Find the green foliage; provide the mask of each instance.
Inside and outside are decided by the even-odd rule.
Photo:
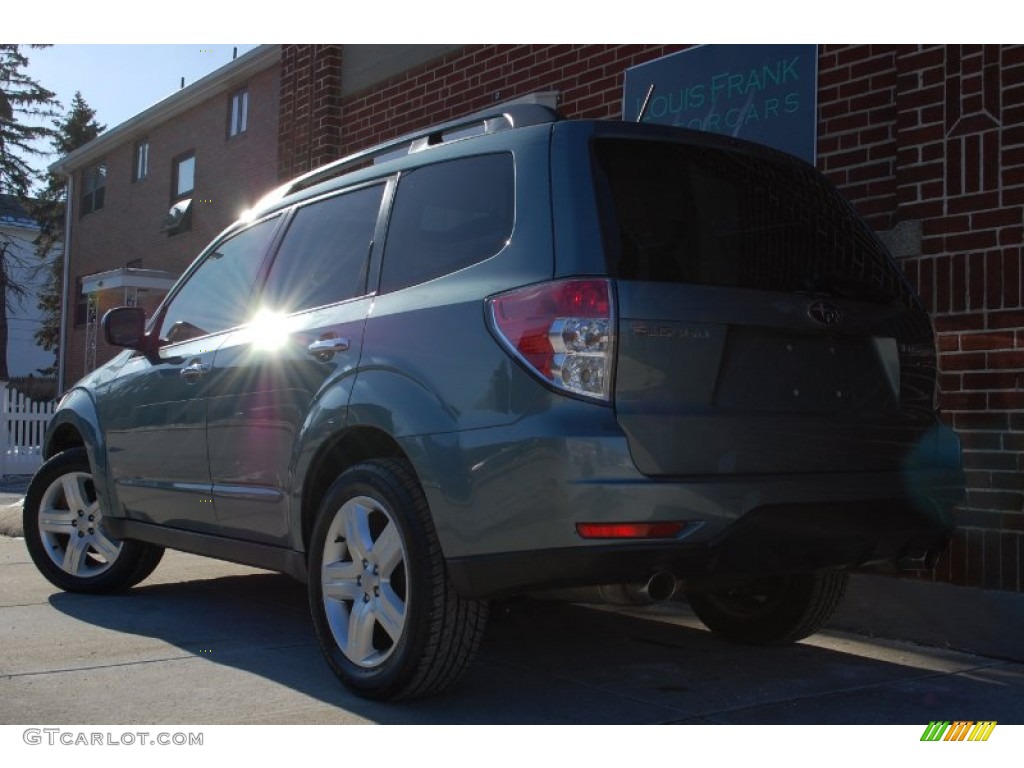
[[[29,62],[20,45],[0,44],[0,191],[23,198],[27,198],[38,175],[29,165],[29,159],[46,152],[38,147],[38,141],[52,138],[55,130],[46,124],[47,120],[55,116],[54,108],[58,105],[54,94],[39,85],[23,71]]]

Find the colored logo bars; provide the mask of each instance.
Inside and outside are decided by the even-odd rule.
[[[998,722],[995,721],[957,721],[953,722],[947,721],[931,721],[926,728],[920,740],[925,741],[987,741]]]

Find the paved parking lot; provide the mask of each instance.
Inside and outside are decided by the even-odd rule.
[[[703,630],[682,602],[654,610],[618,611],[539,602],[513,604],[492,622],[480,658],[460,686],[442,698],[390,705],[364,702],[344,692],[319,656],[305,604],[304,587],[284,576],[170,551],[154,575],[126,596],[92,597],[59,593],[38,575],[20,540],[0,537],[0,723],[181,723],[521,723],[716,723],[925,724],[934,719],[990,719],[1005,723],[1024,723],[1024,664],[1017,661],[868,637],[832,628],[792,648],[750,649],[724,643]]]

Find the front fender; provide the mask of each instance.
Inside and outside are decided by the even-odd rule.
[[[111,490],[108,481],[109,476],[105,438],[100,427],[96,404],[91,394],[83,388],[74,388],[65,394],[47,428],[44,438],[42,456],[47,460],[69,447],[80,443],[84,445],[93,473],[93,481],[105,515],[113,508]]]

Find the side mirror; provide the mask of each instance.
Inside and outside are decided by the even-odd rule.
[[[145,333],[145,311],[139,307],[117,307],[106,312],[101,322],[105,339],[110,345],[145,351],[147,345],[147,339]]]

